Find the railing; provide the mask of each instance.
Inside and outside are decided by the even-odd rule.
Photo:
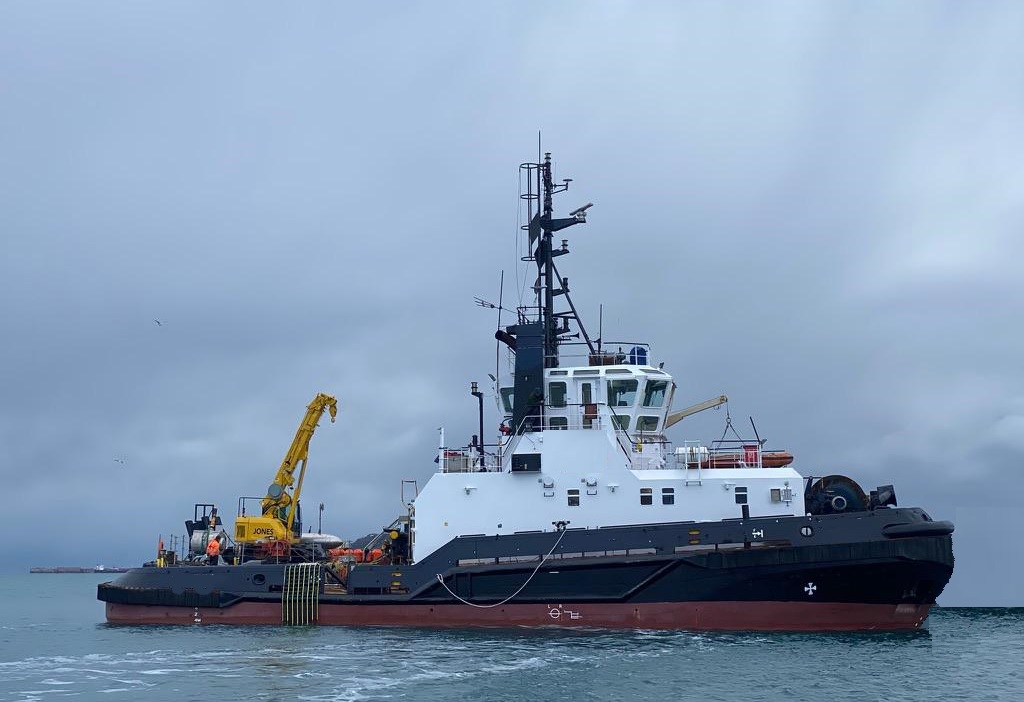
[[[591,353],[584,342],[577,342],[561,343],[557,358],[559,366],[578,367],[590,366],[595,367],[611,365],[632,365],[650,367],[656,365],[651,356],[650,345],[643,342],[617,341],[609,341],[602,344],[603,348],[598,352]],[[567,347],[581,347],[578,352]]]
[[[477,446],[466,446],[455,448],[443,447],[439,452],[440,472],[449,473],[493,472],[502,470],[499,454],[488,453],[485,446],[485,452],[482,457]]]
[[[544,411],[544,429],[548,431],[604,429],[613,425],[617,443],[633,470],[680,469],[697,471],[696,482],[700,481],[700,471],[707,469],[738,468],[763,468],[765,453],[760,443],[754,440],[718,440],[707,446],[695,441],[685,441],[673,451],[672,444],[659,433],[629,432],[618,428],[615,409],[603,403],[567,403],[556,406],[547,406]],[[438,471],[447,473],[500,472],[504,470],[502,457],[508,446],[507,442],[491,444],[450,447],[443,444],[444,433],[441,429],[441,443],[436,460],[439,465]],[[772,461],[785,454],[791,462],[793,457],[783,452],[767,452]],[[516,431],[509,427],[508,432],[510,438],[515,438]],[[770,463],[769,467],[779,467],[788,463]]]
[[[545,405],[545,429],[552,430],[573,430],[596,429],[602,428],[601,414],[598,408],[604,403],[565,403],[558,405]]]
[[[672,452],[671,442],[636,435],[632,436],[621,430],[616,430],[616,439],[623,452],[627,457],[633,470],[681,469],[696,471],[695,481],[700,482],[702,470],[730,468],[762,468],[764,453],[760,445],[754,443],[734,442],[717,442],[711,446],[706,446],[696,441],[686,441]],[[451,473],[502,472],[502,445],[494,445],[498,452],[491,452],[486,449],[492,445],[485,445],[485,453],[481,455],[477,446],[468,445],[461,447],[442,447],[439,451],[439,472]],[[579,423],[547,428],[559,430],[579,430],[599,427],[599,420],[595,419],[593,425],[584,427]]]
[[[683,469],[697,471],[699,480],[699,472],[705,469],[738,468],[764,468],[764,453],[761,446],[757,442],[727,441],[716,442],[709,446],[705,446],[696,441],[686,441],[673,451],[669,451],[670,443],[666,441],[649,442],[643,441],[643,447],[658,446],[653,450],[637,450],[635,445],[630,457],[632,470],[668,469]]]
[[[715,441],[710,447],[695,446],[692,442],[687,442],[673,453],[678,468],[763,468],[763,454],[761,444],[755,441]]]

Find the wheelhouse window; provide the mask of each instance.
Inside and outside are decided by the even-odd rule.
[[[662,488],[662,504],[667,505],[673,505],[675,500],[674,488],[670,487]]]
[[[568,489],[567,492],[567,503],[569,507],[576,506],[580,506],[580,489]]]
[[[630,415],[613,415],[612,418],[613,422],[617,429],[624,431],[628,431],[630,424]]]
[[[556,430],[564,430],[568,429],[568,419],[565,417],[551,417],[549,420],[549,428]]]
[[[645,387],[643,399],[643,406],[659,408],[663,406],[668,388],[668,381],[658,380],[648,380]]]
[[[514,387],[504,387],[500,389],[500,394],[505,413],[512,413],[513,411]]]
[[[656,432],[658,427],[659,417],[655,416],[637,416],[636,430],[639,432]]]
[[[561,408],[566,406],[566,398],[567,386],[566,382],[552,382],[548,384],[548,407]]]
[[[607,381],[608,387],[608,404],[613,407],[630,407],[635,404],[639,381],[635,379],[623,379],[621,380],[611,380]]]
[[[640,505],[653,505],[653,488],[647,487],[642,487],[640,490]]]

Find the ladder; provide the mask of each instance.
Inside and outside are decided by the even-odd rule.
[[[318,563],[301,563],[285,565],[282,593],[282,625],[306,625],[315,624],[318,620],[318,610],[320,586],[322,581],[322,565]]]

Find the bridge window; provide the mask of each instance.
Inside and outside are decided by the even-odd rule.
[[[551,417],[549,420],[549,428],[557,430],[564,430],[568,428],[568,419],[565,417]]]
[[[567,386],[566,382],[551,382],[548,386],[548,406],[560,408],[566,406],[566,396]]]
[[[655,416],[637,416],[636,431],[641,432],[656,432],[658,425],[659,417]]]
[[[669,381],[664,381],[648,380],[645,387],[643,402],[643,407],[662,407],[664,403]]]
[[[568,506],[580,506],[580,489],[568,489],[567,492],[567,502]]]
[[[638,381],[636,379],[608,380],[608,404],[613,407],[630,407],[635,404],[638,387]]]
[[[624,431],[628,431],[630,423],[630,415],[613,415],[612,420],[617,429]]]
[[[670,487],[662,488],[662,504],[667,505],[673,505],[675,497],[674,488]]]
[[[500,389],[500,394],[505,412],[508,413],[512,413],[513,411],[514,387],[504,387]]]
[[[640,489],[640,505],[653,505],[653,489],[649,487],[644,487]]]

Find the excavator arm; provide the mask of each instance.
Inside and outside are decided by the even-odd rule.
[[[295,524],[296,506],[300,497],[306,466],[310,441],[324,412],[328,411],[333,424],[337,414],[337,400],[330,395],[319,393],[307,407],[307,411],[283,460],[261,503],[262,516],[240,514],[235,521],[235,542],[242,544],[266,540],[294,540],[293,528]],[[294,474],[298,467],[299,473],[297,485]]]
[[[325,410],[329,412],[332,424],[335,420],[337,412],[337,400],[333,397],[320,392],[307,407],[307,411],[297,430],[292,442],[261,504],[264,516],[273,516],[286,524],[289,534],[292,530],[295,514],[293,506],[299,499],[307,461],[309,445],[320,418]],[[294,471],[300,467],[299,481],[291,495],[288,490],[294,484]]]
[[[720,395],[720,396],[691,406],[669,414],[666,419],[665,426],[666,429],[685,418],[689,416],[705,410],[718,407],[728,402],[727,395]]]

